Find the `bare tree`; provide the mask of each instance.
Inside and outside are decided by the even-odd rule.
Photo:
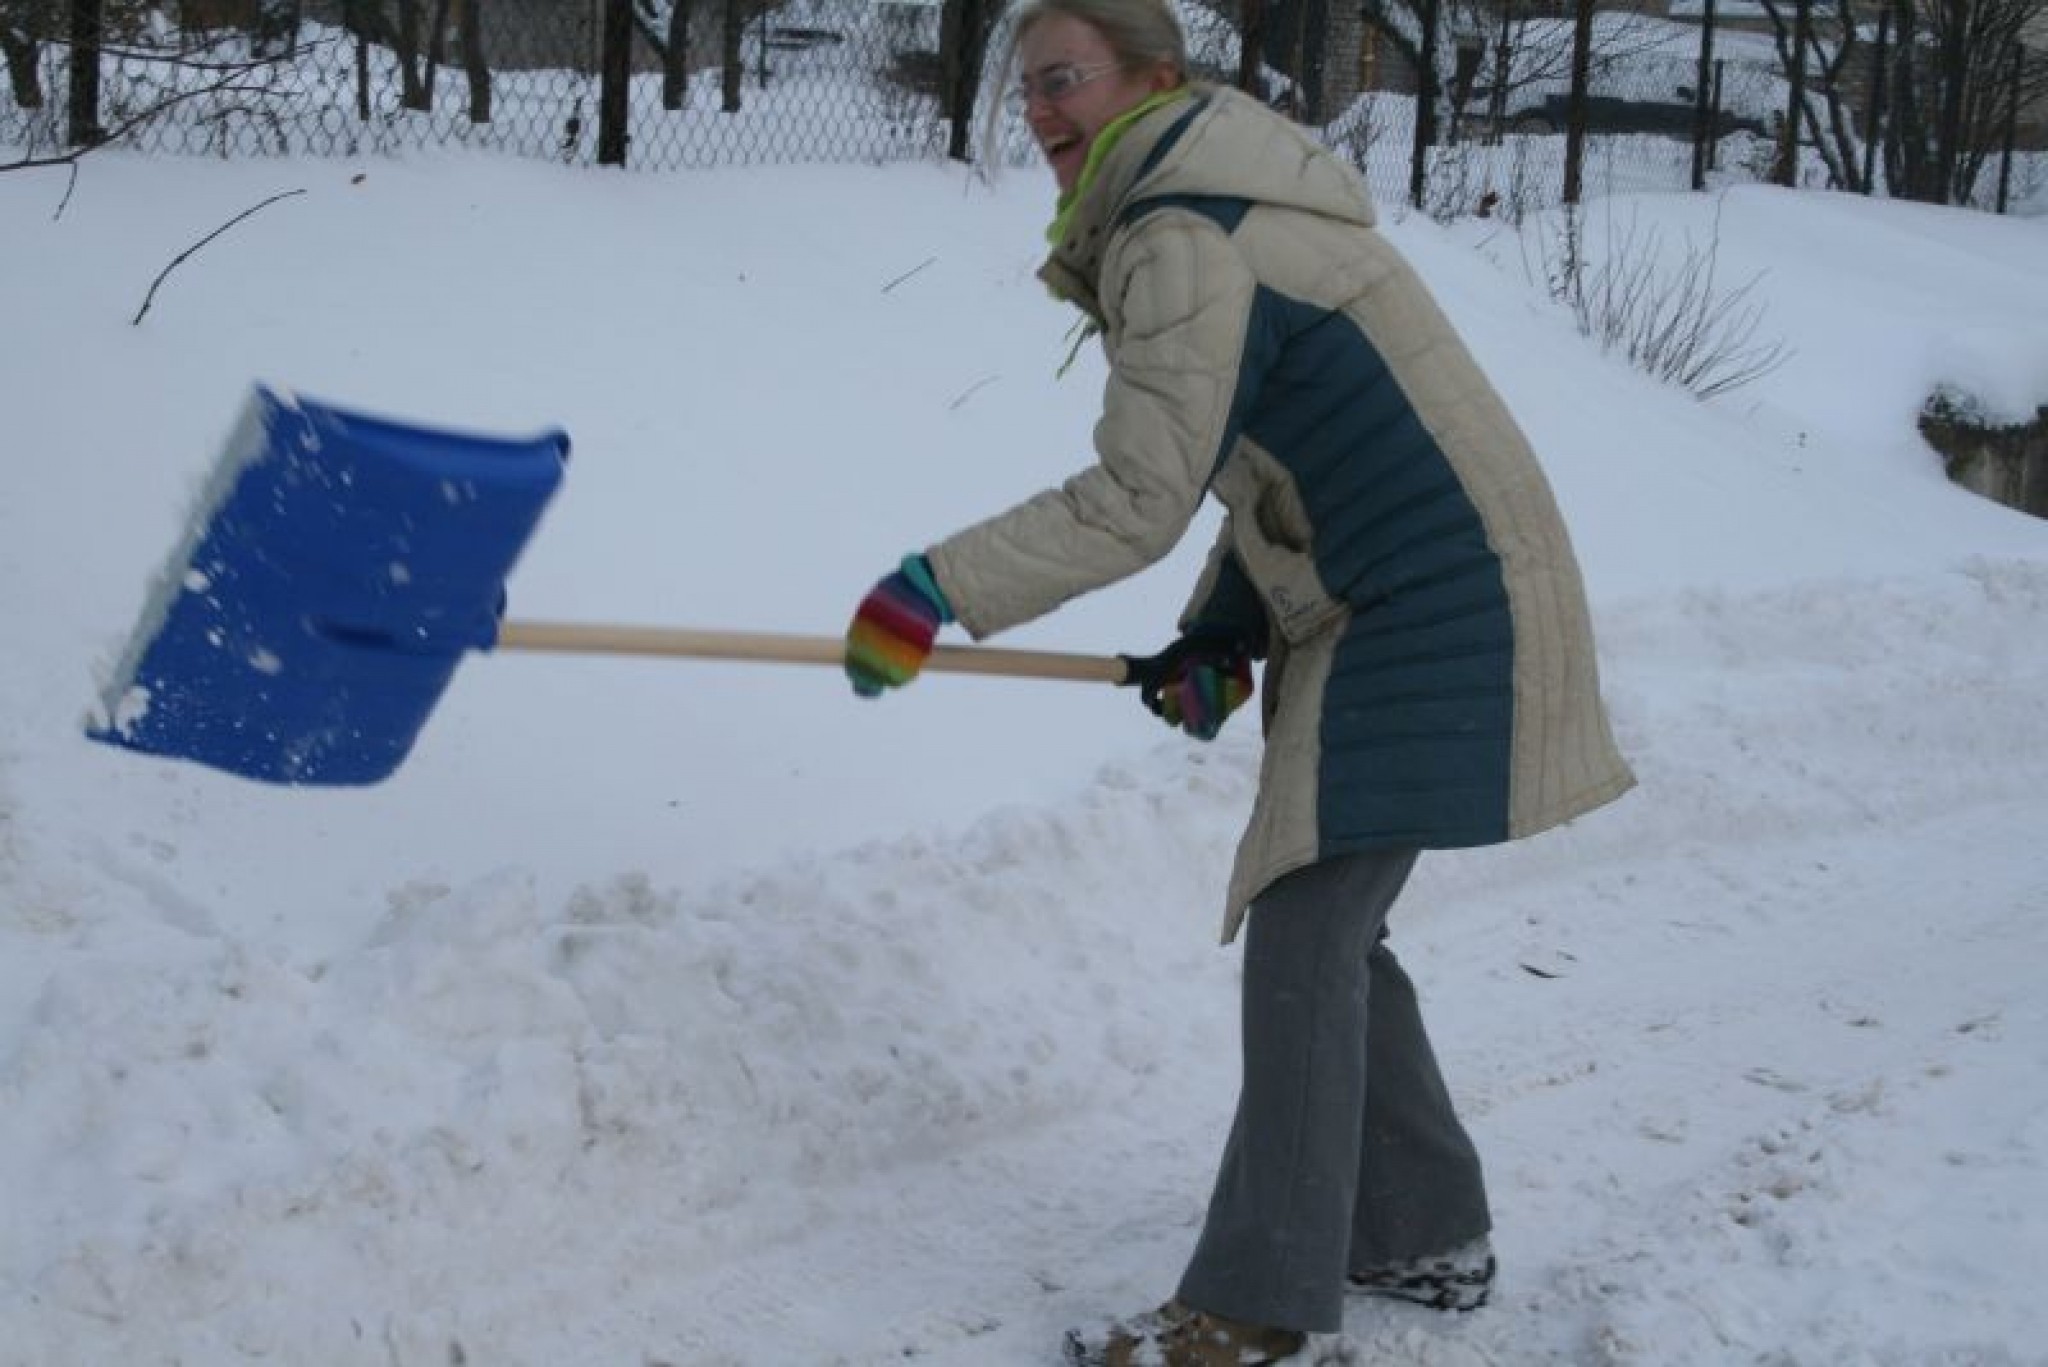
[[[424,109],[432,110],[439,69],[444,64],[452,0],[435,0],[432,17],[428,25],[424,75]]]
[[[743,36],[749,15],[747,0],[724,0],[724,21],[721,49],[722,72],[721,91],[721,111],[727,113],[737,113],[741,110],[744,69]]]
[[[2048,17],[2048,0],[1883,0],[1888,38],[1881,58],[1870,49],[1851,0],[1817,2],[1802,45],[1795,7],[1787,0],[1764,0],[1784,70],[1804,76],[1807,95],[1799,112],[1799,131],[1827,165],[1832,184],[1849,189],[1869,189],[1860,154],[1869,125],[1854,106],[1884,92],[1883,120],[1878,126],[1885,180],[1895,196],[1935,203],[1970,203],[1989,158],[1999,149],[2008,102],[2016,94],[2021,104],[2048,96],[2048,63],[2022,68],[2016,93],[2014,56],[2025,32]]]
[[[396,25],[388,29],[393,50],[399,64],[401,84],[401,106],[407,109],[422,111],[431,109],[431,91],[423,64],[421,46],[422,20],[420,0],[396,0]]]
[[[2048,0],[1891,0],[1898,41],[1891,71],[1895,109],[1905,112],[1910,103],[1912,118],[1889,120],[1884,143],[1884,163],[1896,195],[1942,203],[1969,203],[1987,160],[1999,146],[2001,123],[2012,78],[2011,56],[2027,30],[2048,18]],[[2021,103],[2048,94],[2048,69],[2037,65],[2030,78],[2022,76]]]
[[[461,0],[461,43],[466,77],[469,89],[469,117],[473,124],[488,124],[492,118],[492,77],[483,42],[482,10],[486,0]]]
[[[663,64],[663,108],[670,110],[681,109],[686,102],[688,91],[691,14],[689,0],[674,0],[665,35],[666,43],[662,50]]]
[[[1790,116],[1780,131],[1779,174],[1789,184],[1796,164],[1795,149],[1802,143],[1812,147],[1827,168],[1830,186],[1859,192],[1866,189],[1850,84],[1856,75],[1868,72],[1870,63],[1859,56],[1863,48],[1853,0],[1827,0],[1809,5],[1803,16],[1794,0],[1761,0],[1772,25],[1772,35],[1781,68],[1788,76],[1792,90]]]
[[[386,47],[393,55],[399,68],[402,107],[423,112],[431,108],[431,76],[428,53],[423,50],[423,41],[427,39],[420,0],[396,0],[393,9],[388,11],[384,0],[342,0],[343,26],[361,42]],[[367,101],[359,95],[359,116],[368,119]],[[434,16],[437,27],[441,15]]]
[[[973,112],[990,37],[1001,5],[983,0],[949,0],[942,6],[939,45],[941,60],[941,113],[950,123],[948,154],[953,160],[970,161]]]
[[[688,103],[688,84],[691,68],[693,11],[691,0],[632,0],[631,15],[634,30],[660,61],[662,70],[662,105],[665,110],[673,111],[683,109]]]
[[[281,57],[289,54],[296,45],[302,14],[300,0],[255,0],[250,12],[247,30],[253,57]]]
[[[0,56],[4,58],[15,105],[25,109],[41,109],[46,101],[40,78],[39,62],[42,43],[56,33],[57,16],[55,5],[48,0],[0,0]]]
[[[1418,99],[1434,113],[1447,96],[1452,102],[1449,125],[1453,140],[1475,122],[1486,140],[1494,143],[1538,91],[1563,91],[1571,83],[1575,45],[1572,19],[1538,17],[1537,7],[1520,0],[1394,0],[1363,0],[1363,21],[1418,74]],[[1596,82],[1668,47],[1669,34],[1633,10],[1602,9],[1592,32],[1587,60],[1590,78]],[[1436,14],[1436,41],[1426,44],[1431,9]]]
[[[98,130],[97,136],[58,152],[40,153],[31,149],[12,161],[0,161],[0,172],[66,167],[74,168],[90,152],[119,142],[142,128],[173,116],[173,112],[194,105],[213,111],[212,118],[223,112],[245,112],[277,98],[273,82],[277,67],[272,59],[217,62],[175,57],[166,60],[186,74],[186,79],[136,107],[116,111],[111,125]]]

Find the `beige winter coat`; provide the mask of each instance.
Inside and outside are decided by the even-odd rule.
[[[1101,324],[1110,370],[1090,469],[930,549],[935,575],[967,631],[980,640],[1147,567],[1176,546],[1208,492],[1227,508],[1225,528],[1181,625],[1230,632],[1271,652],[1265,675],[1266,742],[1258,799],[1228,889],[1223,938],[1233,938],[1252,899],[1278,876],[1336,853],[1379,847],[1446,848],[1487,844],[1537,833],[1615,799],[1634,782],[1604,716],[1581,577],[1550,488],[1525,438],[1413,272],[1375,230],[1367,196],[1355,172],[1296,128],[1238,93],[1207,88],[1140,118],[1108,154],[1041,275]]]

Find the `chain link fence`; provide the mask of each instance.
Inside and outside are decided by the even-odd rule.
[[[457,145],[579,164],[616,163],[647,169],[800,162],[876,163],[945,157],[1028,162],[1035,155],[1021,117],[989,102],[1005,37],[999,0],[177,0],[0,0],[0,37],[9,83],[0,93],[0,168],[111,139],[154,153],[351,155]],[[1362,10],[1303,0],[1177,0],[1196,75],[1249,88],[1356,160],[1382,203],[1409,202],[1437,216],[1520,214],[1591,194],[1774,179],[1787,184],[1841,183],[1841,166],[1785,135],[1794,96],[1772,33],[1608,8],[1577,21],[1451,0],[1369,0]]]
[[[71,79],[75,44],[56,0],[0,0],[0,32],[9,31],[10,89],[0,93],[0,142],[30,156],[109,136],[148,152],[345,155],[444,146],[474,147],[582,164],[621,159],[605,155],[607,94],[621,91],[624,161],[648,169],[802,161],[887,161],[947,154],[947,123],[942,117],[941,5],[920,0],[796,0],[770,8],[749,0],[406,0],[348,0],[280,10],[249,2],[163,9],[107,5],[100,26],[97,114],[80,129]],[[622,8],[628,20],[624,44],[608,43],[607,22]],[[621,79],[609,78],[616,46],[625,49]]]

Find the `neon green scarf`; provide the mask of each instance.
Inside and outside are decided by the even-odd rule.
[[[1076,208],[1096,179],[1102,163],[1133,123],[1152,111],[1189,97],[1192,91],[1185,85],[1151,96],[1104,127],[1092,142],[1081,173],[1072,189],[1061,194],[1057,201],[1055,217],[1047,230],[1047,241],[1055,247],[1064,241]]]

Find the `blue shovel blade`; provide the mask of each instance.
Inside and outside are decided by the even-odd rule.
[[[86,733],[94,739],[141,752],[183,759],[254,779],[293,785],[360,785],[381,781],[402,762],[465,652],[494,642],[506,578],[560,482],[570,443],[560,430],[513,440],[440,430],[338,409],[258,386],[201,496],[186,535],[159,579]]]

